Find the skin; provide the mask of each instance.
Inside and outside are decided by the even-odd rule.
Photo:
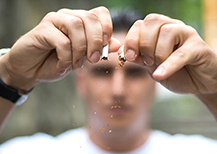
[[[126,59],[142,65],[147,68],[153,79],[159,82],[169,90],[178,93],[188,93],[193,94],[201,100],[211,111],[217,120],[217,111],[216,109],[217,105],[216,101],[217,87],[217,71],[215,71],[217,54],[205,43],[194,28],[186,25],[181,21],[157,14],[148,14],[144,20],[140,20],[135,23],[127,34],[123,48],[120,48],[119,53],[125,51]]]
[[[90,138],[94,142],[102,149],[116,151],[127,151],[135,149],[144,143],[148,137],[150,132],[149,127],[149,114],[151,106],[151,102],[153,101],[155,89],[155,81],[151,79],[146,69],[140,65],[130,62],[126,62],[123,68],[117,66],[119,62],[117,53],[109,54],[109,61],[101,61],[95,64],[87,63],[84,68],[80,70],[76,73],[77,77],[77,88],[80,95],[84,100],[87,114],[87,126]],[[126,32],[113,33],[113,37],[118,39],[123,44]]]
[[[144,20],[140,20],[135,23],[127,34],[122,47],[120,42],[112,37],[112,24],[109,12],[105,7],[99,7],[88,11],[64,9],[47,14],[39,24],[33,29],[21,37],[12,47],[10,52],[0,57],[0,77],[5,84],[19,90],[29,91],[28,90],[40,83],[57,81],[62,79],[71,72],[83,66],[84,62],[96,63],[100,58],[102,47],[109,43],[110,45],[109,52],[116,52],[119,48],[119,52],[124,52],[127,60],[141,65],[141,67],[145,68],[152,78],[160,83],[170,90],[179,93],[189,93],[193,94],[201,100],[210,110],[216,119],[217,115],[217,59],[217,53],[212,50],[201,38],[195,29],[178,20],[172,19],[163,15],[155,14],[147,15]],[[125,80],[130,80],[119,73],[122,71],[115,71],[114,76],[110,82],[112,90],[108,88],[108,93],[105,97],[113,98],[115,90],[119,96],[128,94],[129,101],[123,100],[125,108],[129,106],[129,110],[123,111],[124,115],[122,116],[123,122],[115,128],[117,116],[113,119],[105,116],[109,122],[116,132],[125,126],[129,126],[128,120],[123,120],[127,117],[132,122],[130,116],[131,112],[134,118],[139,119],[147,116],[141,110],[139,115],[135,113],[136,107],[132,105],[132,96],[129,96],[130,90],[122,83],[116,81]],[[2,98],[0,100],[1,128],[14,107],[13,105],[5,105],[9,102]],[[143,143],[146,137],[138,137],[142,134],[133,134],[140,139],[132,147],[120,146],[120,149],[111,145],[114,150],[121,151],[134,148]],[[139,92],[132,84],[130,88],[134,89],[137,93],[131,92],[140,97],[139,102],[145,98],[140,94],[147,88],[142,86]],[[100,86],[104,89],[105,87],[104,83],[98,84],[100,80],[96,80],[96,85],[91,85],[94,83],[85,83],[91,87]],[[93,101],[90,101],[90,116],[93,112],[92,105],[98,101],[93,93]],[[104,128],[106,124],[102,123],[103,119],[98,118],[96,125]],[[98,142],[92,138],[92,140],[102,148],[108,148]],[[116,88],[112,82],[115,77],[116,83],[122,84]],[[138,103],[138,106],[143,105],[144,109],[149,108],[147,104]],[[109,107],[116,102],[111,100],[107,102]],[[110,110],[100,114],[111,115]],[[96,113],[101,113],[100,109],[96,107]],[[102,105],[107,103],[101,99]],[[129,133],[129,128],[123,133]],[[124,89],[123,95],[119,92]],[[95,79],[90,77],[88,80]],[[88,91],[92,92],[93,88]],[[120,74],[116,76],[116,72]],[[91,127],[96,127],[92,124]],[[136,128],[142,128],[141,126]]]

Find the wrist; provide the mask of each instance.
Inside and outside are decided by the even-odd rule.
[[[32,78],[27,76],[21,75],[24,74],[20,72],[18,73],[13,73],[17,71],[11,68],[10,64],[7,59],[8,59],[9,53],[8,54],[4,53],[4,55],[0,56],[0,78],[4,84],[14,89],[16,89],[20,91],[28,91],[32,89],[38,82]],[[1,52],[2,48],[0,51]]]
[[[28,94],[32,91],[33,87],[30,91],[21,91],[13,88],[7,85],[0,79],[0,97],[1,97],[5,99],[10,101],[16,105],[20,105],[26,101],[28,97]]]
[[[35,82],[32,81],[26,78],[20,77],[14,77],[16,76],[11,77],[11,76],[7,74],[5,75],[0,75],[0,79],[2,82],[13,90],[13,89],[18,91],[20,94],[24,94],[29,91],[36,85]]]
[[[29,92],[32,90],[35,84],[34,80],[29,78],[29,79],[21,75],[16,75],[13,73],[12,72],[14,71],[9,71],[10,65],[7,60],[8,56],[7,52],[5,53],[0,58],[0,67],[1,65],[0,72],[0,97],[10,101],[16,105],[20,105],[24,102],[25,102],[28,97]],[[20,74],[22,74],[21,72]]]
[[[196,97],[207,106],[207,108],[211,111],[217,121],[217,93],[210,93],[208,94],[196,94]]]

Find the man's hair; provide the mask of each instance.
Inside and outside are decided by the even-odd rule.
[[[121,31],[128,31],[130,28],[134,23],[136,21],[143,18],[143,17],[140,13],[136,11],[131,8],[111,8],[110,11],[111,16],[113,24],[113,30],[114,32]]]

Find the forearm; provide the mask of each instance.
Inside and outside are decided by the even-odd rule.
[[[0,133],[1,133],[6,122],[13,110],[14,110],[15,106],[15,105],[8,100],[4,99],[5,98],[0,97]]]
[[[5,60],[6,54],[0,57],[0,93],[0,133],[1,133],[7,120],[12,112],[15,108],[16,104],[15,103],[15,99],[18,98],[17,95],[14,95],[15,91],[11,90],[12,87],[11,84],[12,83],[19,83],[19,81],[12,78],[11,79],[9,73],[6,68],[7,60]],[[11,87],[11,88],[10,88],[4,87],[6,86]],[[12,93],[10,92],[13,91]],[[16,87],[18,87],[17,85]],[[18,106],[18,103],[17,104]]]
[[[198,98],[205,104],[214,116],[217,122],[217,93],[212,93],[214,94],[204,94],[196,95],[197,97]]]

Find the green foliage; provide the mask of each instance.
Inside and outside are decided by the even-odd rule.
[[[122,8],[127,7],[131,7],[143,14],[144,16],[150,13],[158,13],[163,14],[169,16],[173,18],[179,19],[183,21],[187,24],[192,26],[198,30],[200,33],[201,27],[201,0],[99,0],[99,4],[105,6],[109,8],[114,7],[120,7]]]

